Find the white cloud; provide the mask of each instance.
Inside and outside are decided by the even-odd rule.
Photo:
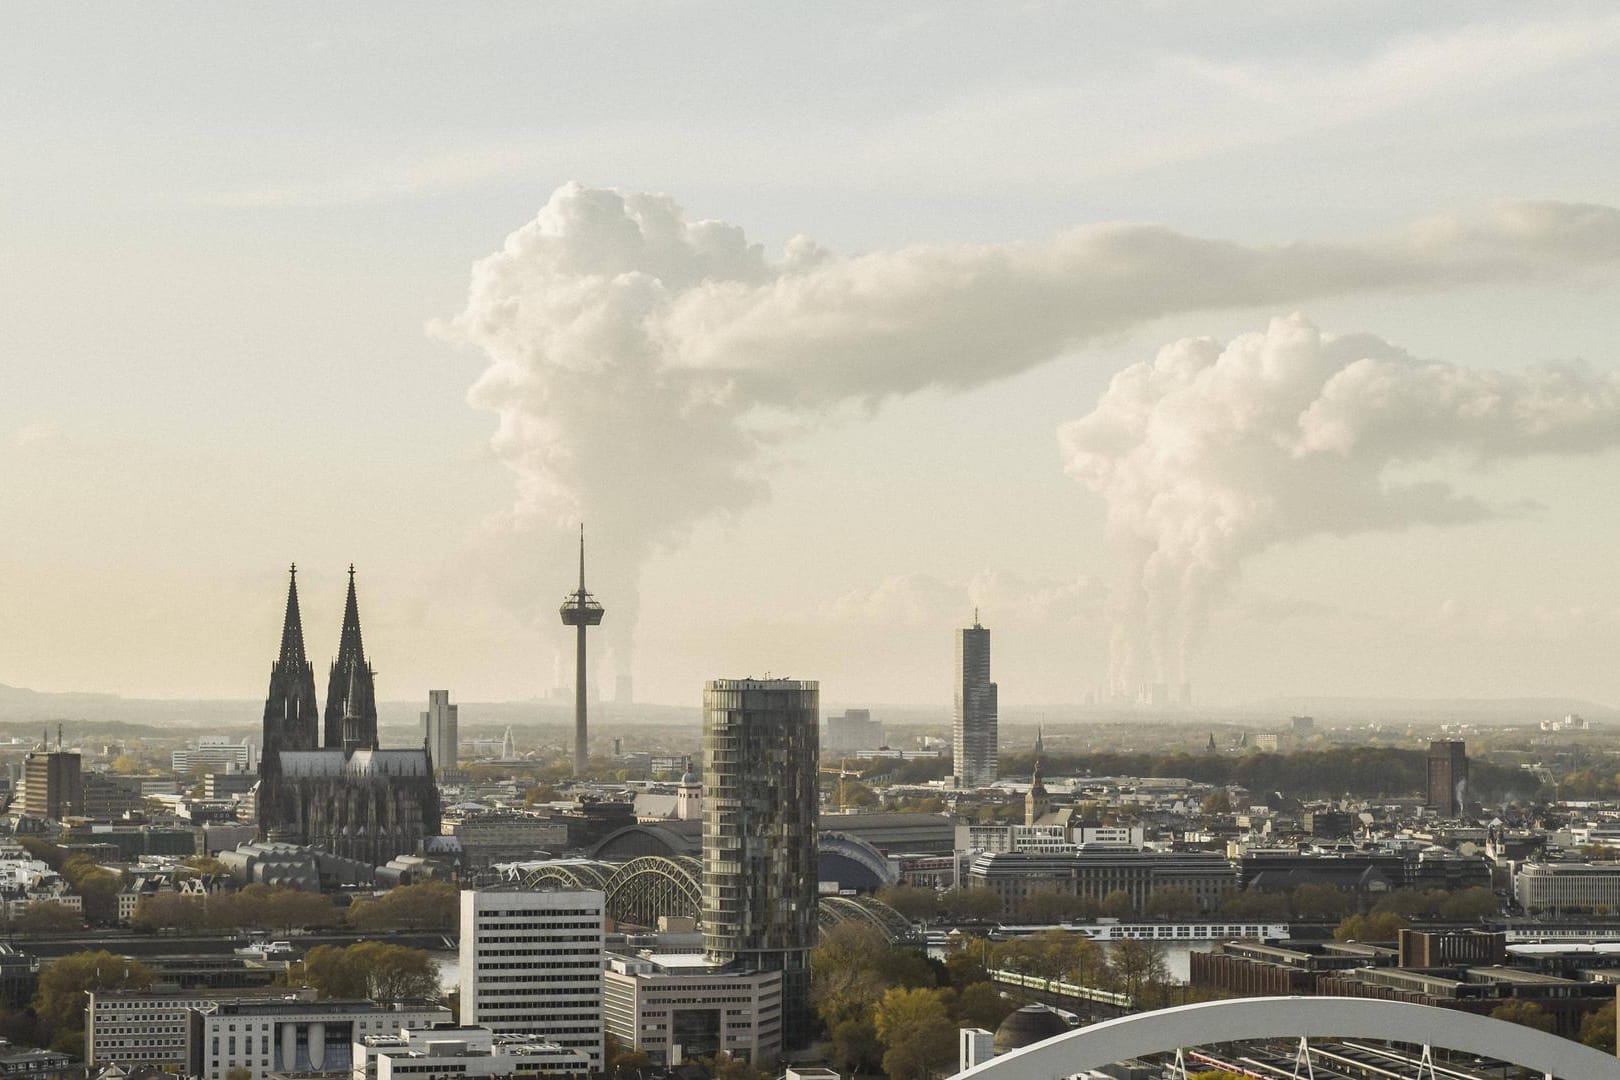
[[[1491,506],[1449,480],[1411,476],[1413,467],[1435,462],[1482,464],[1536,455],[1591,453],[1620,446],[1620,377],[1570,364],[1506,374],[1418,360],[1371,335],[1326,336],[1297,315],[1223,345],[1209,339],[1184,339],[1116,375],[1092,412],[1058,433],[1069,473],[1107,500],[1109,535],[1123,565],[1111,679],[1116,692],[1131,693],[1143,682],[1186,680],[1188,656],[1217,602],[1248,560],[1279,543],[1313,537],[1464,523],[1523,512],[1523,506]]]
[[[489,363],[468,398],[499,417],[492,447],[518,478],[517,522],[551,528],[585,519],[601,543],[595,549],[624,593],[614,635],[628,634],[636,621],[633,583],[649,553],[681,543],[698,521],[738,513],[767,496],[774,449],[795,433],[891,398],[933,389],[965,390],[1019,374],[1086,343],[1176,313],[1380,290],[1438,289],[1480,282],[1565,276],[1620,259],[1620,210],[1553,203],[1505,205],[1478,219],[1437,218],[1392,239],[1356,244],[1250,245],[1193,237],[1152,225],[1099,225],[1070,230],[1038,242],[911,247],[840,259],[800,236],[773,261],[734,224],[689,219],[671,197],[566,186],[557,190],[537,217],[474,267],[466,309],[435,332],[482,348]]]

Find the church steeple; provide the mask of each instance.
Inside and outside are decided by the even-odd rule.
[[[1031,786],[1026,796],[1025,815],[1025,826],[1034,825],[1048,812],[1050,804],[1049,794],[1042,780],[1041,768],[1042,738],[1038,727],[1035,749]]]
[[[327,702],[324,717],[324,745],[329,748],[347,748],[352,741],[358,747],[375,747],[377,743],[377,717],[374,692],[373,672],[365,657],[359,620],[354,568],[351,563],[338,654],[330,671]]]
[[[287,598],[279,654],[272,667],[263,720],[263,751],[260,758],[260,775],[279,768],[279,751],[312,749],[317,746],[317,725],[318,711],[312,667],[306,656],[296,582],[296,563],[290,567]]]

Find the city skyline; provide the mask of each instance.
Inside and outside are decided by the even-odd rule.
[[[252,699],[280,612],[274,580],[293,557],[311,574],[306,615],[328,626],[343,566],[357,558],[376,594],[367,621],[397,701],[449,687],[459,701],[521,701],[549,695],[573,641],[551,612],[580,517],[593,527],[592,586],[615,607],[591,650],[604,700],[631,674],[637,700],[686,706],[716,673],[782,669],[817,677],[829,701],[949,704],[950,633],[977,604],[995,627],[1003,709],[1076,702],[1123,688],[1191,683],[1201,706],[1283,695],[1620,700],[1620,568],[1610,556],[1619,407],[1614,107],[1620,20],[1600,5],[1413,10],[1392,5],[1237,16],[1168,11],[808,12],[766,18],[710,7],[679,21],[524,12],[499,27],[406,12],[380,37],[364,13],[175,17],[120,15],[7,13],[0,82],[22,100],[47,82],[61,91],[4,135],[0,223],[20,272],[0,285],[13,324],[0,422],[0,508],[9,520],[0,684],[142,697]],[[488,78],[420,86],[421,63]],[[621,47],[604,60],[589,46],[609,30]]]

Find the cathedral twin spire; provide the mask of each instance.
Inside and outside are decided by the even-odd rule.
[[[377,724],[373,671],[364,658],[353,566],[349,567],[349,581],[338,655],[331,668],[324,724],[318,728],[321,716],[316,701],[314,674],[305,649],[294,563],[291,569],[280,649],[272,670],[264,717],[264,752],[261,756],[261,770],[278,768],[277,755],[281,750],[308,750],[322,747],[348,749],[377,747]]]

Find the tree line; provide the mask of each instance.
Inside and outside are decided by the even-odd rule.
[[[356,898],[345,911],[323,894],[253,883],[236,892],[196,893],[157,892],[142,898],[130,920],[132,928],[147,930],[247,929],[289,932],[296,929],[320,929],[344,926],[363,931],[398,930],[452,930],[459,920],[459,892],[447,882],[427,882],[396,887],[378,897]]]
[[[1238,786],[1257,793],[1277,791],[1296,797],[1386,797],[1410,795],[1425,790],[1427,782],[1426,751],[1413,749],[1345,746],[1288,753],[1194,754],[1182,751],[1167,753],[1042,753],[1043,770],[1049,775],[1176,777],[1219,786]],[[1491,803],[1513,796],[1532,796],[1539,785],[1522,770],[1475,759],[1469,762],[1469,798]],[[1032,754],[1003,755],[999,771],[1004,776],[1027,777],[1034,763]]]

